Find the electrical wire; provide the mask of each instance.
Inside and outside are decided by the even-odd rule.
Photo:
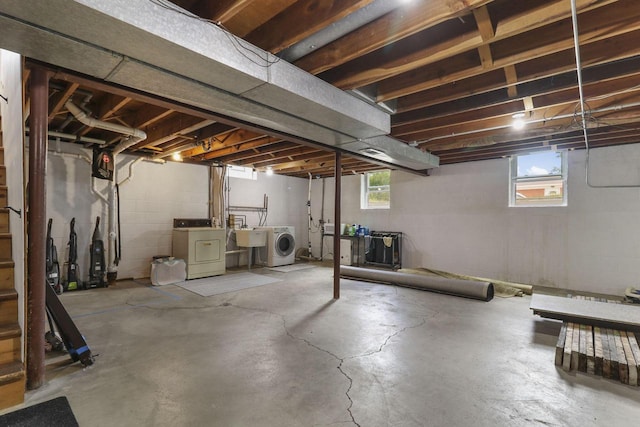
[[[216,21],[200,17],[185,10],[166,0],[148,0],[153,4],[176,13],[198,21],[213,25],[223,30],[226,37],[230,40],[236,51],[252,63],[261,67],[268,68],[282,59],[274,55],[274,60],[269,59],[269,53],[258,48],[231,33],[220,21]],[[248,54],[250,54],[258,58],[257,60]]]
[[[580,113],[585,145],[585,181],[587,186],[591,188],[640,188],[640,184],[606,185],[597,185],[591,184],[589,175],[590,155],[589,138],[587,120],[587,113],[586,109],[588,106],[585,101],[583,88],[582,69],[580,54],[579,33],[577,11],[576,0],[571,0],[572,24],[577,76],[580,101]]]

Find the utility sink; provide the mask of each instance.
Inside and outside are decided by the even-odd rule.
[[[236,240],[237,246],[242,247],[261,247],[266,245],[267,235],[267,230],[255,229],[236,229],[235,232],[236,236]]]

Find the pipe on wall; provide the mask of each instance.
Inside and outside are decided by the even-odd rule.
[[[69,111],[78,121],[87,126],[110,131],[132,137],[117,145],[113,150],[113,155],[115,156],[131,146],[146,139],[147,137],[146,133],[142,130],[100,120],[90,117],[70,100],[65,103],[65,106]]]
[[[114,172],[113,183],[117,183],[117,168],[116,155],[128,148],[147,138],[146,133],[142,130],[99,120],[90,117],[70,100],[64,104],[68,110],[78,121],[87,126],[114,132],[130,136],[114,147],[113,152]],[[107,268],[107,276],[110,282],[115,281],[117,274],[117,265],[118,261],[115,257],[116,249],[116,194],[116,185],[112,185],[112,189],[109,193],[109,226],[108,243],[109,264]]]
[[[342,265],[340,268],[340,275],[344,277],[359,279],[381,283],[391,284],[418,289],[436,292],[486,301],[490,301],[494,295],[494,288],[492,283],[485,282],[455,279],[449,279],[425,275],[404,273],[374,269],[361,268]]]

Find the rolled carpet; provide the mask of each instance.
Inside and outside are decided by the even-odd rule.
[[[453,279],[415,274],[401,273],[399,272],[364,268],[341,265],[340,270],[341,277],[360,279],[374,282],[395,284],[395,285],[459,296],[487,301],[490,301],[494,295],[493,283],[467,280]]]

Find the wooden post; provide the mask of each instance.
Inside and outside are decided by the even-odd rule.
[[[335,162],[334,171],[335,179],[334,214],[336,227],[338,227],[341,222],[341,152],[337,151],[335,153]],[[334,275],[334,286],[333,299],[340,299],[340,239],[341,231],[337,228],[334,232],[333,241],[333,253]]]
[[[45,376],[45,293],[47,284],[46,279],[46,190],[45,179],[47,144],[48,110],[48,72],[36,66],[31,73],[31,102],[29,156],[29,182],[27,228],[28,239],[27,278],[27,348],[26,352],[27,368],[27,389],[37,389],[44,384]]]

